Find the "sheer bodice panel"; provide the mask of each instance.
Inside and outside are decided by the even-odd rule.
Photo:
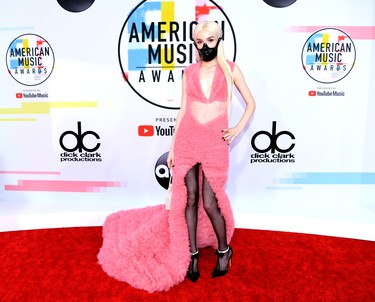
[[[190,112],[195,118],[199,123],[203,124],[215,119],[216,117],[221,116],[221,115],[226,113],[227,105],[226,107],[226,102],[220,101],[212,101],[208,103],[203,102],[199,101],[191,101],[188,106],[188,109]]]

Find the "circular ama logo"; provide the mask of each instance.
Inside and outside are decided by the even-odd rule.
[[[51,74],[54,68],[54,64],[55,60],[52,48],[48,42],[43,38],[35,34],[25,34],[18,37],[11,42],[8,48],[6,56],[6,61],[9,74],[18,82],[21,84],[29,86],[35,86],[40,84],[47,80]]]
[[[193,37],[194,26],[201,20],[212,20],[218,22],[223,32],[222,38],[225,44],[225,51],[227,59],[235,61],[236,47],[235,35],[231,24],[222,7],[211,1],[206,1],[202,4],[198,1],[142,1],[128,16],[122,28],[119,39],[118,52],[120,65],[124,78],[137,95],[144,100],[156,106],[169,109],[180,109],[182,75],[185,67],[196,61],[196,54]]]
[[[303,48],[301,57],[304,70],[311,78],[318,82],[328,84],[338,82],[348,75],[354,66],[356,57],[356,51],[355,46],[351,38],[344,32],[335,28],[325,28],[317,31],[310,36],[305,43]]]

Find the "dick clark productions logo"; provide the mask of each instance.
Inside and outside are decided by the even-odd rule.
[[[61,153],[60,156],[61,162],[101,162],[102,158],[100,153],[96,152],[99,148],[101,144],[97,141],[101,138],[96,132],[90,130],[88,131],[82,132],[82,126],[80,120],[77,124],[77,132],[70,130],[66,131],[61,134],[59,141],[61,147],[65,152]]]
[[[294,142],[295,138],[294,134],[289,131],[281,131],[277,132],[277,125],[276,121],[272,121],[272,133],[264,130],[258,132],[254,134],[251,140],[251,144],[254,151],[257,151],[251,155],[250,163],[295,163],[295,154],[291,153],[295,146]]]

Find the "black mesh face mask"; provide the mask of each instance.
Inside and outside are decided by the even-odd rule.
[[[211,48],[205,43],[204,43],[202,48],[200,49],[199,50],[196,44],[195,42],[194,44],[196,47],[202,60],[206,62],[212,61],[217,55],[218,46],[221,40],[221,38],[219,38],[217,43],[215,47]]]

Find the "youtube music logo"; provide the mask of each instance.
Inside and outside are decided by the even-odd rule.
[[[160,136],[173,136],[175,127],[174,125],[170,125],[165,127],[149,125],[142,125],[138,126],[138,134],[139,136],[148,137],[155,136],[153,135]]]
[[[345,91],[340,91],[329,89],[331,90],[316,90],[318,91],[313,90],[309,91],[308,94],[309,97],[318,97],[333,96],[331,97],[340,96],[345,96]]]
[[[152,125],[142,125],[138,126],[138,135],[141,136],[153,136],[154,134],[154,126]]]

